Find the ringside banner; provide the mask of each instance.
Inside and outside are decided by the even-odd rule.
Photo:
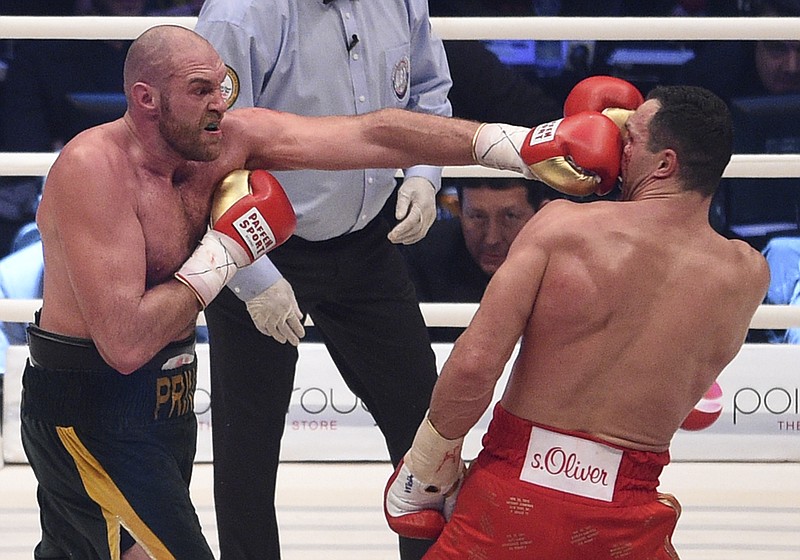
[[[672,441],[672,461],[800,461],[800,346],[748,344],[718,378],[716,387],[700,402],[689,426],[692,430],[680,430]],[[389,460],[382,436],[365,406],[344,384],[324,346],[317,343],[302,343],[294,390],[287,415],[281,459],[285,461],[376,461]],[[23,463],[27,461],[21,445],[19,411],[22,372],[27,355],[26,346],[9,347],[5,380],[2,455],[6,463]],[[213,397],[210,392],[207,345],[198,345],[199,370],[195,406],[199,424],[197,462],[212,461],[211,440]],[[464,458],[472,458],[479,452],[481,438],[489,423],[491,406],[488,411],[467,437],[464,448]],[[450,352],[451,344],[433,344],[440,368]],[[510,371],[509,362],[495,392],[495,400],[500,397]]]

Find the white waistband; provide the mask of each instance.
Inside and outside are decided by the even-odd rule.
[[[540,427],[532,426],[526,457],[520,476],[520,480],[559,491],[608,502],[612,501],[623,451],[601,443],[574,436],[551,431]]]

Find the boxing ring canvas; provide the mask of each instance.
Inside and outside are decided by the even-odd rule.
[[[737,356],[722,372],[713,391],[709,392],[692,414],[693,431],[679,430],[673,440],[671,452],[673,461],[800,461],[800,447],[796,444],[800,433],[800,346],[777,344],[746,344]],[[293,393],[287,413],[281,461],[320,461],[324,462],[389,461],[382,435],[365,406],[345,385],[324,346],[319,343],[302,343]],[[22,372],[27,355],[27,346],[11,346],[8,352],[4,395],[3,456],[5,463],[27,463],[19,436],[20,429],[19,410]],[[198,386],[195,399],[195,410],[199,422],[197,463],[212,462],[211,440],[213,397],[210,391],[208,345],[198,345]],[[489,423],[492,406],[468,435],[464,447],[464,457],[474,458],[480,450],[480,440]],[[449,354],[452,344],[433,344],[439,370]],[[501,397],[516,353],[516,349],[495,389],[495,401]]]

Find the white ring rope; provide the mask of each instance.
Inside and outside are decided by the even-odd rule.
[[[784,177],[800,177],[800,154],[734,154],[724,173],[725,177],[779,178]],[[0,152],[0,176],[45,176],[58,155],[57,153],[18,152]],[[477,166],[449,167],[444,168],[444,175],[448,177],[515,177],[520,176],[514,172],[489,169]]]
[[[427,326],[432,327],[467,327],[478,308],[478,303],[421,303],[420,307]],[[784,329],[794,327],[800,327],[800,307],[788,305],[762,305],[757,310],[751,322],[750,329]],[[34,312],[41,307],[42,301],[38,299],[5,299],[0,301],[0,321],[25,323],[33,321]],[[201,313],[197,322],[201,325],[205,325],[205,316]],[[313,325],[312,321],[308,318],[305,325]]]
[[[431,18],[433,28],[439,37],[446,40],[526,39],[541,40],[788,40],[800,38],[800,18],[776,17],[722,17],[718,18],[688,17],[677,18],[667,17],[490,17],[482,18],[451,17],[447,18]],[[197,19],[193,17],[179,17],[41,16],[0,16],[0,37],[5,39],[46,38],[69,39],[132,39],[153,25],[168,23],[194,28]]]
[[[800,40],[800,18],[562,18],[538,17],[534,18],[431,18],[434,31],[444,40],[528,39],[538,40]],[[196,17],[72,17],[0,16],[0,37],[4,39],[132,39],[153,25],[170,23],[194,29]],[[776,155],[735,154],[725,172],[725,177],[800,177],[800,154]],[[0,176],[45,176],[58,154],[51,153],[0,153]],[[427,325],[466,327],[477,309],[478,304],[434,304],[424,303],[420,305]],[[785,305],[761,305],[755,314],[750,325],[753,329],[800,327],[800,307]],[[41,300],[24,300],[0,299],[0,321],[15,322],[32,322],[34,312],[41,307]],[[485,169],[478,166],[445,168],[445,176],[515,176],[511,173]],[[206,324],[202,312],[198,323]]]

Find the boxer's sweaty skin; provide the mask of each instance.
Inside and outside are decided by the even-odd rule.
[[[377,167],[408,167],[415,164],[464,165],[473,163],[471,142],[479,123],[390,109],[355,117],[304,117],[263,109],[244,109],[228,112],[219,87],[226,75],[225,66],[210,44],[193,32],[176,26],[157,26],[135,41],[126,63],[125,80],[128,109],[123,118],[81,133],[65,146],[49,173],[37,219],[44,246],[45,273],[41,327],[60,334],[92,339],[108,363],[123,372],[133,371],[169,342],[185,337],[194,327],[199,308],[190,289],[171,277],[193,250],[206,228],[211,194],[216,184],[230,171],[241,168],[282,170],[303,168],[342,169]],[[340,150],[341,144],[359,148]]]
[[[645,150],[648,124],[659,105],[654,99],[643,104],[628,123],[629,138],[623,159],[623,202],[594,202],[588,205],[556,200],[542,209],[521,231],[502,266],[491,281],[471,326],[457,341],[433,394],[430,419],[443,436],[453,438],[464,435],[490,404],[495,383],[521,335],[522,345],[502,400],[504,408],[519,417],[561,429],[584,432],[635,449],[664,451],[684,418],[739,349],[747,333],[751,317],[762,300],[770,279],[766,263],[759,253],[745,243],[723,238],[708,225],[709,198],[682,188],[674,172],[664,180],[660,156]]]

